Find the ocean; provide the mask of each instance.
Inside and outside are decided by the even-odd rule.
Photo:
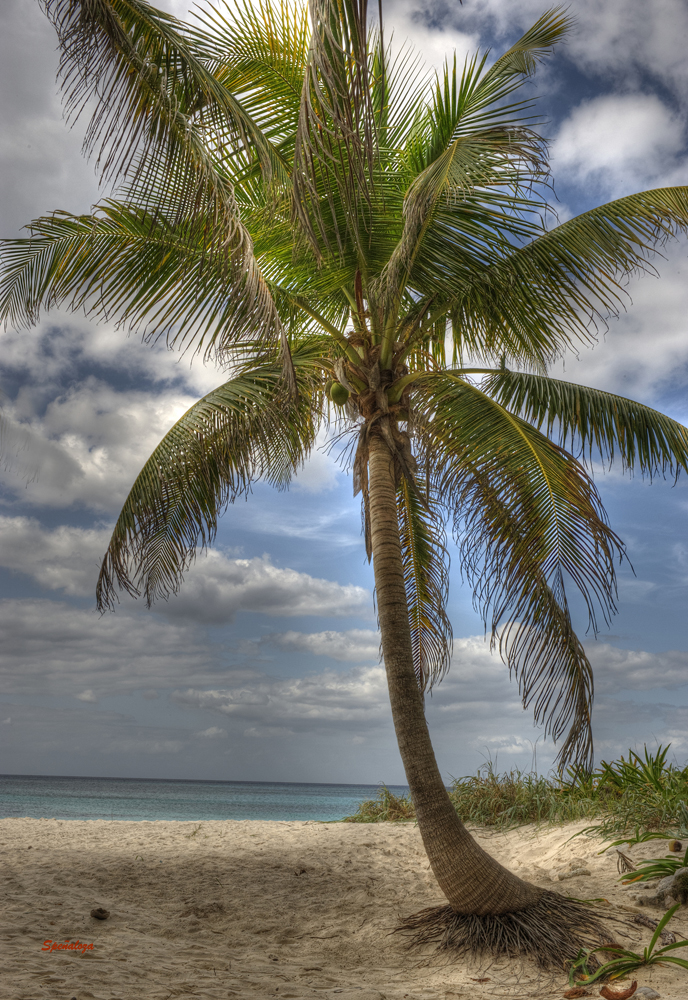
[[[0,818],[15,817],[51,818],[71,820],[187,820],[191,821],[232,819],[333,821],[355,812],[360,802],[375,796],[378,786],[331,784],[250,782],[8,775],[0,777]],[[406,794],[407,787],[389,786],[397,794]]]

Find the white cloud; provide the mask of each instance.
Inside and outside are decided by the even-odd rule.
[[[343,674],[330,671],[299,678],[279,679],[261,678],[235,686],[206,690],[192,688],[176,691],[173,696],[178,703],[198,708],[216,711],[229,718],[257,724],[261,731],[276,726],[289,729],[310,730],[333,726],[376,726],[389,714],[385,673],[382,667],[360,667]]]
[[[194,734],[198,737],[212,739],[225,737],[228,732],[224,729],[216,726],[212,726],[205,730]]]
[[[291,484],[292,488],[314,494],[330,491],[336,486],[338,477],[342,474],[340,469],[334,459],[320,447],[324,440],[324,436],[320,435],[309,458],[295,475]]]
[[[451,28],[439,32],[430,28],[415,16],[414,12],[405,7],[396,7],[392,16],[385,21],[387,38],[393,38],[393,46],[396,51],[403,51],[408,42],[413,47],[411,52],[419,53],[425,66],[432,70],[441,71],[447,59],[451,62],[455,50],[458,66],[462,67],[466,56],[470,57],[480,46],[478,33],[468,33]],[[410,52],[403,57],[408,61]]]
[[[89,596],[94,594],[100,563],[106,550],[111,532],[106,529],[83,529],[63,525],[51,530],[43,528],[38,519],[26,517],[9,517],[0,515],[0,566],[28,575],[42,586],[54,590],[61,590],[68,596]]]
[[[284,617],[309,615],[341,618],[353,616],[372,617],[372,597],[367,589],[353,585],[344,585],[290,569],[274,567],[268,555],[251,559],[231,559],[223,552],[213,549],[199,556],[189,569],[179,594],[156,604],[153,610],[178,620],[218,624],[229,622],[241,611],[259,612]],[[61,591],[71,596],[90,596],[94,594],[100,564],[110,537],[109,529],[85,529],[63,526],[50,530],[44,529],[36,519],[0,516],[0,566],[29,575],[44,587]]]
[[[677,172],[685,139],[684,124],[656,95],[642,94],[612,95],[599,96],[584,102],[574,109],[560,127],[552,145],[552,166],[555,179],[565,177],[589,188],[593,184],[606,199],[618,197],[651,187],[681,182]]]
[[[688,35],[688,9],[682,0],[605,0],[604,4],[596,0],[580,0],[573,10],[577,23],[567,43],[567,51],[575,62],[586,71],[614,77],[621,83],[635,84],[639,71],[651,74],[677,95],[688,95],[688,68],[685,57],[685,46]]]
[[[603,642],[586,643],[586,651],[595,671],[596,689],[601,693],[610,693],[624,690],[645,691],[658,688],[673,690],[688,684],[688,651],[673,650],[657,653],[640,650],[632,650],[620,649]]]
[[[0,601],[0,684],[5,694],[53,696],[71,695],[87,703],[107,693],[125,693],[147,688],[172,686],[196,677],[196,683],[212,683],[217,676],[217,654],[193,627],[163,621],[150,615],[133,615],[122,612],[102,616],[55,601],[27,599]]]
[[[659,81],[677,96],[688,94],[688,65],[685,58],[685,47],[688,34],[688,8],[683,0],[591,0],[578,0],[567,9],[576,20],[567,37],[557,48],[556,53],[564,52],[582,72],[612,79],[620,86],[636,86],[640,75],[645,74]],[[396,0],[388,16],[388,21],[411,20],[415,12],[422,12],[425,22],[432,25],[439,37],[459,29],[486,37],[495,33],[500,39],[499,51],[507,41],[512,42],[542,15],[546,7],[540,0],[483,0],[461,6],[425,0]]]
[[[571,354],[551,371],[554,376],[613,392],[661,407],[661,393],[682,388],[688,368],[688,268],[686,243],[682,240],[668,245],[663,252],[666,259],[656,258],[654,262],[660,278],[647,274],[630,282],[626,287],[630,297],[624,302],[628,309],[616,319],[612,319],[608,330],[593,349],[582,349],[579,359]],[[688,406],[682,402],[686,394],[680,391],[670,415],[685,420],[688,416]]]
[[[86,703],[97,703],[97,698],[92,689],[88,688],[83,691],[75,696],[77,699]]]
[[[5,484],[19,494],[25,503],[64,507],[75,504],[84,505],[98,511],[114,512],[118,511],[140,469],[162,437],[194,400],[178,392],[153,394],[139,391],[119,392],[100,380],[88,378],[84,382],[51,400],[42,414],[21,422],[20,426],[30,432],[27,451],[35,471],[33,479],[27,483],[16,476],[3,475]],[[8,410],[9,418],[15,418],[27,401],[21,395]]]
[[[276,645],[281,649],[327,656],[337,661],[359,663],[370,660],[378,661],[380,653],[380,639],[378,631],[359,629],[353,629],[344,631],[325,631],[317,633],[304,633],[293,631],[281,633],[272,633],[261,639],[261,643]]]
[[[231,621],[239,611],[259,612],[282,617],[291,617],[309,615],[343,618],[353,616],[372,617],[372,597],[365,588],[317,578],[292,569],[274,567],[268,555],[251,559],[229,559],[218,550],[210,550],[191,566],[179,594],[166,603],[160,602],[155,609],[176,619],[185,619],[212,624],[220,624]]]

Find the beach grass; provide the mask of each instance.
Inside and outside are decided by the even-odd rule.
[[[415,819],[415,812],[413,804],[409,795],[397,796],[382,783],[374,799],[365,800],[360,804],[356,813],[344,818],[344,822],[363,823],[408,821]]]
[[[588,818],[595,821],[590,827],[605,838],[628,835],[631,840],[637,840],[652,832],[666,832],[667,836],[688,837],[688,768],[667,760],[670,746],[661,746],[654,753],[645,748],[641,754],[629,749],[628,754],[610,762],[603,761],[593,773],[586,774],[569,770],[563,774],[555,773],[545,776],[533,771],[513,770],[499,773],[490,760],[473,775],[455,779],[448,791],[462,821],[479,826],[507,829],[527,824],[557,824]],[[356,813],[345,818],[346,822],[408,821],[414,818],[413,804],[408,796],[397,796],[382,784],[375,798],[361,802]]]

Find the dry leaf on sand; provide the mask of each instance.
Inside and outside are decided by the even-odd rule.
[[[600,990],[600,995],[607,1000],[629,1000],[635,992],[637,988],[637,981],[633,981],[627,989],[620,991],[614,990],[606,986]]]

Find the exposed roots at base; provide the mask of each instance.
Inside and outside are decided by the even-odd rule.
[[[466,954],[533,958],[542,969],[567,967],[577,956],[580,949],[587,949],[614,941],[601,919],[610,919],[587,904],[545,890],[537,903],[519,911],[497,915],[476,916],[458,913],[449,905],[428,908],[404,919],[396,931],[412,934],[410,947],[436,943],[438,950]]]

